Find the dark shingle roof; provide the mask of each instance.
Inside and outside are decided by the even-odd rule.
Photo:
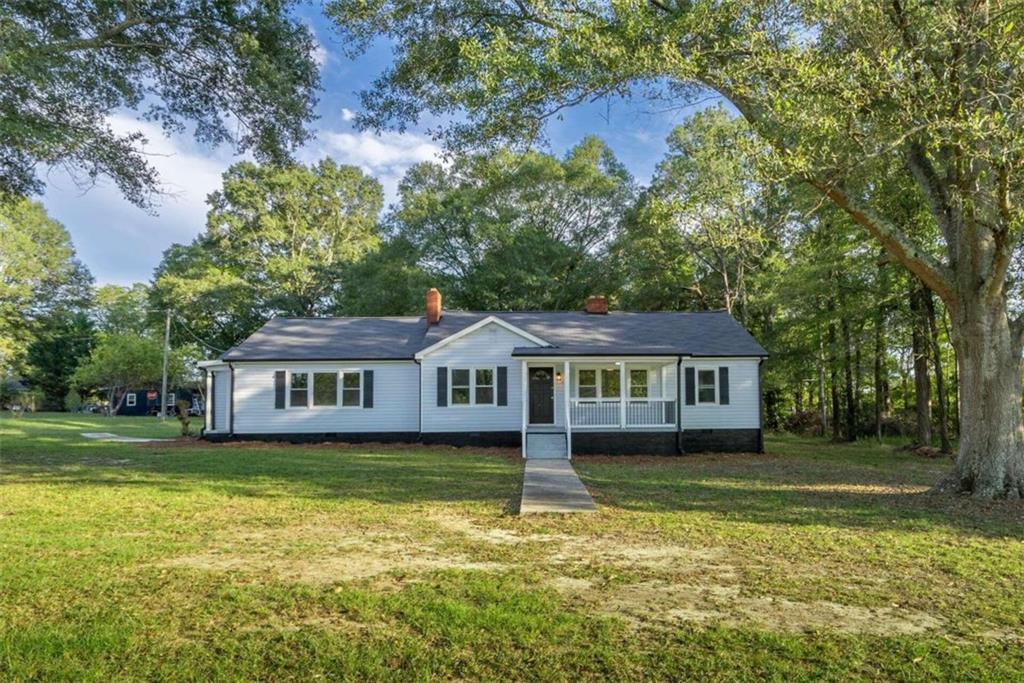
[[[416,353],[479,321],[492,315],[551,343],[553,347],[537,348],[525,344],[514,353],[523,356],[580,355],[668,355],[719,356],[766,356],[767,352],[725,311],[693,312],[612,312],[606,315],[594,315],[581,312],[470,312],[446,311],[439,324],[427,328],[423,317],[371,318],[276,318],[224,355],[224,360],[409,360]]]

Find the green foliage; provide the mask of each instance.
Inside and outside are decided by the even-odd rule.
[[[59,311],[45,318],[28,350],[27,355],[28,370],[25,377],[35,386],[40,389],[43,395],[41,410],[59,411],[64,409],[65,399],[71,387],[72,375],[82,359],[88,356],[94,341],[94,328],[86,312],[73,312]]]
[[[135,283],[128,288],[117,285],[105,285],[96,289],[93,299],[92,312],[97,331],[105,334],[133,333],[141,335],[156,328],[148,311],[149,301],[149,287],[142,283]]]
[[[222,190],[211,194],[206,232],[189,245],[175,245],[168,249],[155,274],[150,306],[157,310],[170,308],[189,331],[205,342],[222,351],[245,338],[271,316],[317,316],[336,310],[345,280],[346,269],[378,245],[377,222],[384,198],[380,184],[353,166],[339,166],[329,159],[312,166],[270,167],[245,162],[234,165],[224,175]],[[176,339],[193,340],[176,327]]]
[[[162,378],[163,345],[161,340],[147,336],[140,336],[128,333],[102,335],[87,360],[78,366],[71,379],[75,386],[86,389],[105,389],[114,413],[120,408],[120,402],[114,403],[113,399],[122,389],[158,384]],[[170,386],[176,386],[188,378],[188,353],[181,349],[172,349],[168,363],[168,381]]]
[[[610,290],[605,254],[635,196],[633,180],[602,141],[588,137],[561,159],[535,152],[520,155],[504,149],[491,154],[459,155],[448,167],[426,162],[409,170],[400,187],[401,205],[389,218],[389,229],[417,249],[419,265],[444,289],[448,301],[458,307],[481,310],[577,309],[588,294]]]
[[[0,160],[0,194],[25,195],[41,191],[43,184],[35,169],[46,166],[63,167],[85,186],[103,175],[111,178],[128,200],[145,207],[159,187],[157,175],[139,148],[144,141],[141,133],[115,130],[107,118],[120,109],[142,109],[145,118],[159,122],[166,131],[182,131],[190,122],[199,141],[212,144],[231,142],[238,151],[252,150],[259,159],[283,161],[288,150],[307,139],[304,123],[311,118],[319,78],[313,55],[315,45],[310,30],[292,14],[289,1],[206,2],[201,0],[175,0],[160,3],[82,2],[6,3],[0,11]]]
[[[24,373],[28,348],[51,316],[62,316],[81,309],[89,303],[92,278],[87,268],[78,261],[69,235],[64,226],[49,217],[40,203],[22,199],[6,203],[0,202],[0,374]]]

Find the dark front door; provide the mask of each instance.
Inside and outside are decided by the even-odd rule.
[[[533,367],[529,369],[529,423],[534,424],[554,424],[554,373],[553,368]]]

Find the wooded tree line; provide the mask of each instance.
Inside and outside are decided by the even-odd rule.
[[[37,283],[22,282],[25,320],[36,318],[35,328],[19,327],[26,353],[8,359],[8,365],[22,363],[28,378],[46,394],[46,407],[59,409],[75,382],[104,387],[102,372],[86,360],[131,356],[127,349],[146,347],[152,375],[166,309],[174,310],[173,345],[214,355],[239,342],[273,316],[422,315],[424,289],[441,286],[449,306],[477,310],[575,310],[592,293],[608,295],[617,308],[637,310],[729,309],[772,353],[765,381],[766,420],[770,428],[813,432],[839,439],[903,435],[948,449],[956,429],[956,379],[946,311],[921,282],[861,239],[856,226],[843,214],[818,202],[798,185],[773,179],[764,149],[743,120],[716,106],[695,115],[669,135],[667,152],[648,187],[640,187],[603,141],[589,136],[561,157],[534,151],[459,155],[450,164],[424,163],[411,168],[400,185],[398,202],[384,213],[381,184],[357,169],[325,160],[310,167],[237,164],[225,173],[222,188],[211,196],[206,230],[190,244],[171,246],[149,284],[92,289],[89,272],[75,260],[66,232],[36,205],[23,201],[2,223],[13,245],[45,228],[61,249],[34,255],[46,268],[24,266],[28,272],[53,274]]]

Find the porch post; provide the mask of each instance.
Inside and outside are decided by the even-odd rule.
[[[628,394],[626,365],[626,361],[622,361],[620,365],[620,395],[619,399],[620,409],[620,429],[625,429],[626,425],[626,398]]]
[[[567,458],[571,459],[572,448],[571,433],[571,399],[570,392],[571,390],[570,361],[564,361],[563,384],[564,409],[565,415],[566,437]]]
[[[527,432],[528,410],[528,368],[526,360],[521,360],[521,444],[522,456],[525,460],[527,452]]]

